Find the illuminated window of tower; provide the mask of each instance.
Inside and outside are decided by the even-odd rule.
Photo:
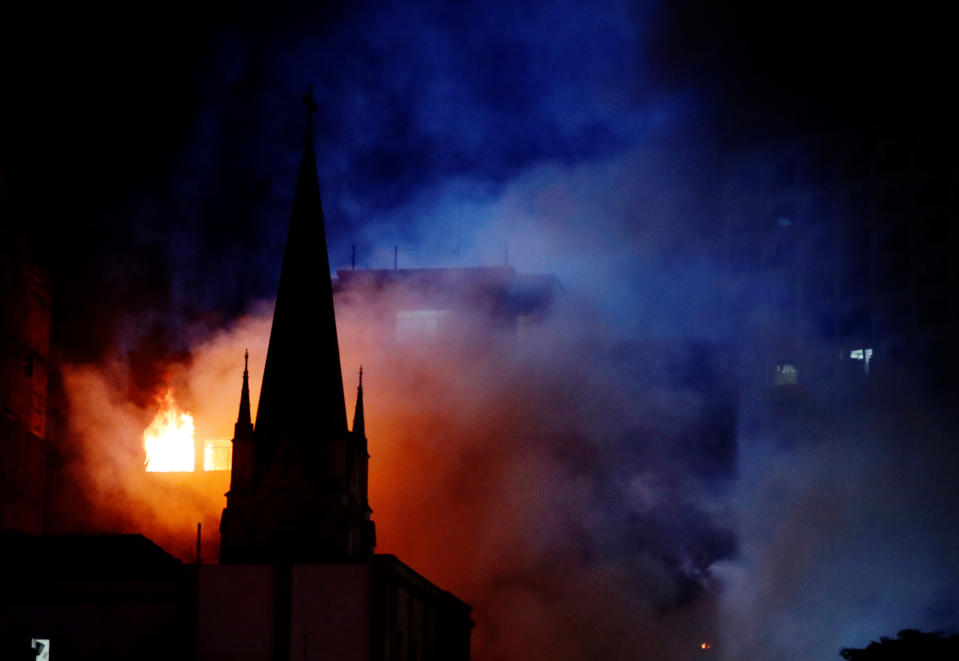
[[[452,310],[424,309],[417,310],[397,310],[396,315],[396,339],[400,341],[435,337],[440,331],[444,324],[452,315]]]
[[[867,375],[869,372],[869,364],[873,354],[873,348],[861,348],[861,349],[850,350],[849,358],[857,361],[861,361],[863,365],[863,370]]]
[[[798,371],[794,365],[790,364],[781,364],[776,366],[776,373],[774,379],[774,385],[777,386],[793,385],[797,384]]]
[[[203,455],[203,471],[228,471],[231,469],[232,455],[232,442],[229,440],[208,440],[204,442]]]

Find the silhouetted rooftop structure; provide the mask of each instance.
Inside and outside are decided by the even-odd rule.
[[[365,270],[339,270],[332,287],[337,303],[350,312],[361,310],[364,316],[372,315],[382,328],[394,328],[394,336],[383,340],[401,340],[441,334],[445,328],[458,323],[479,323],[508,331],[523,331],[544,321],[553,309],[562,290],[559,279],[554,274],[521,274],[509,266]]]

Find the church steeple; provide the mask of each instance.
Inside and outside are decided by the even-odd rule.
[[[353,421],[352,433],[360,437],[365,437],[365,422],[363,404],[363,388],[362,384],[363,370],[361,365],[359,372],[359,382],[357,392],[357,396]]]
[[[304,97],[308,120],[305,147],[300,162],[287,243],[283,260],[256,422],[257,440],[256,473],[259,478],[264,475],[283,439],[290,438],[315,443],[347,432],[346,411],[334,314],[330,271],[312,136],[312,115],[316,108],[311,88]]]
[[[312,114],[317,109],[310,90],[304,98],[307,114],[306,142],[300,163],[286,247],[283,259],[255,426],[250,425],[248,374],[246,366],[233,451],[233,476],[221,522],[221,561],[225,563],[274,562],[315,562],[366,559],[374,553],[375,533],[368,501],[368,460],[360,386],[353,433],[348,428],[323,217],[312,136]]]

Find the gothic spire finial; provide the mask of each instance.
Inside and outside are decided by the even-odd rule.
[[[237,425],[250,426],[252,421],[251,416],[249,396],[248,352],[246,349],[244,355],[244,368],[240,402]]]
[[[362,383],[363,369],[360,365],[359,374],[359,380],[352,432],[362,437],[365,437],[365,422],[363,402],[363,388]]]

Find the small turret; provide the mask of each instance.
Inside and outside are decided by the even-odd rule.
[[[234,429],[233,448],[233,456],[230,489],[245,491],[252,488],[253,470],[254,436],[250,405],[248,361],[249,355],[245,350],[244,357],[244,368],[238,416]]]
[[[363,388],[362,384],[363,370],[361,365],[359,372],[359,382],[352,429],[352,433],[360,438],[365,438],[365,424],[363,402]]]
[[[249,357],[248,350],[245,350],[244,357],[244,368],[240,402],[237,422],[235,426],[235,433],[239,433],[240,429],[252,431],[252,419],[250,406],[249,385],[248,360]]]

